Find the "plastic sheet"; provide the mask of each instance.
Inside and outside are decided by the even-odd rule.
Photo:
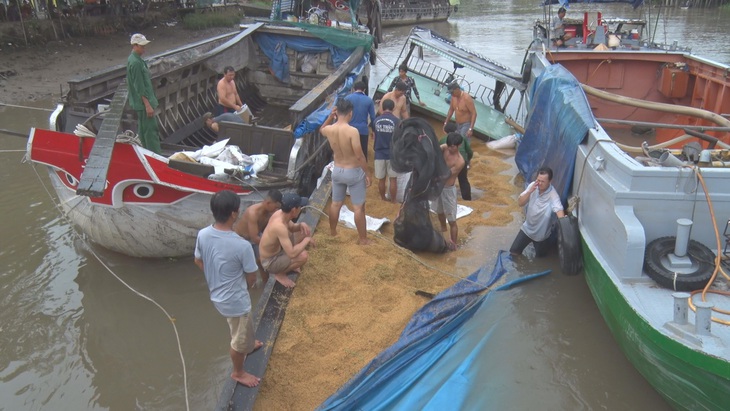
[[[416,312],[396,343],[381,353],[331,397],[319,406],[318,410],[361,410],[396,409],[410,410],[433,409],[437,410],[454,409],[485,409],[488,400],[483,394],[483,379],[469,377],[484,371],[478,359],[480,355],[496,355],[486,348],[485,340],[489,339],[489,335],[479,328],[486,326],[476,314],[492,293],[481,293],[494,285],[508,273],[512,261],[508,252],[501,250],[492,272],[485,266],[440,294]],[[526,277],[517,278],[501,286],[497,290],[510,287],[529,279],[549,274],[547,271]]]

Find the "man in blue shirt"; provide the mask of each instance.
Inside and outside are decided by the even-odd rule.
[[[344,98],[353,104],[352,117],[349,124],[357,129],[360,136],[361,145],[366,161],[368,156],[368,142],[369,134],[368,125],[374,131],[375,109],[374,104],[371,98],[365,94],[366,86],[364,82],[358,81],[353,86],[354,92]]]
[[[396,103],[389,99],[387,99],[381,102],[383,113],[375,119],[374,126],[375,130],[374,147],[375,159],[374,163],[375,173],[375,178],[379,180],[378,184],[378,188],[380,196],[383,201],[387,201],[385,195],[386,183],[386,173],[388,178],[390,187],[389,186],[390,201],[395,203],[397,195],[397,180],[398,174],[394,171],[390,165],[390,150],[393,133],[401,120],[392,113]]]
[[[258,266],[250,243],[241,237],[233,230],[233,226],[239,215],[240,199],[233,191],[225,190],[212,195],[210,205],[215,223],[204,228],[198,233],[194,255],[194,262],[204,273],[209,288],[211,301],[222,316],[226,318],[229,326],[231,339],[229,351],[233,366],[232,379],[248,387],[256,387],[261,379],[245,371],[243,366],[246,356],[263,345],[260,341],[255,340],[251,310],[251,302],[244,275],[257,272]]]

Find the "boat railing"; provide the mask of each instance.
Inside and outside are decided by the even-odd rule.
[[[444,68],[413,56],[408,63],[409,70],[438,83],[441,88],[445,87],[450,83],[457,82],[464,91],[483,104],[491,107],[493,104],[494,89],[490,88],[483,84],[479,84],[473,88],[473,84],[464,77],[453,73]]]

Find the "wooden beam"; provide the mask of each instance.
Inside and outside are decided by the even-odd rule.
[[[95,139],[94,143],[81,176],[77,189],[76,194],[92,197],[99,197],[103,196],[106,184],[106,177],[111,160],[116,137],[119,131],[122,116],[128,95],[126,80],[120,84],[117,89],[111,102],[109,111],[106,114]]]

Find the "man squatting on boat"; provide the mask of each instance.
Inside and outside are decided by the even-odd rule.
[[[541,167],[537,172],[537,178],[518,196],[518,204],[522,207],[526,206],[525,220],[510,249],[511,255],[520,255],[530,242],[534,243],[536,257],[542,257],[546,255],[551,245],[550,237],[554,228],[553,212],[560,218],[565,217],[562,204],[559,195],[551,183],[553,176],[553,170],[548,167]]]
[[[232,230],[239,213],[240,199],[233,191],[225,190],[212,195],[210,206],[215,222],[199,231],[194,252],[195,263],[204,273],[209,288],[211,300],[221,315],[225,317],[229,325],[231,341],[229,351],[233,366],[232,379],[248,387],[254,387],[259,384],[260,378],[246,372],[243,367],[246,356],[263,345],[260,341],[255,340],[251,310],[251,301],[244,275],[255,274],[258,269],[251,244]]]
[[[294,193],[287,193],[282,196],[281,203],[281,208],[273,213],[261,235],[259,250],[262,266],[267,273],[274,274],[275,280],[287,287],[294,287],[295,283],[286,275],[292,271],[301,273],[301,267],[308,261],[307,245],[314,244],[310,227],[304,222],[297,223],[293,222],[300,214],[302,208],[308,204],[308,198],[301,197]]]
[[[551,38],[555,46],[564,46],[566,41],[571,39],[572,35],[565,32],[564,18],[566,14],[566,8],[560,7],[558,11],[558,18],[552,21],[552,25],[551,29],[552,33]]]
[[[154,112],[158,104],[151,81],[150,73],[147,64],[141,57],[144,53],[146,45],[150,43],[143,34],[132,34],[130,42],[133,50],[128,58],[126,70],[129,106],[136,112],[138,123],[138,135],[143,147],[158,154],[161,152],[157,121],[154,116]]]
[[[219,112],[216,114],[233,113],[241,110],[243,103],[237,91],[235,81],[235,69],[231,66],[226,66],[224,69],[224,74],[217,84],[218,104],[218,108]]]

